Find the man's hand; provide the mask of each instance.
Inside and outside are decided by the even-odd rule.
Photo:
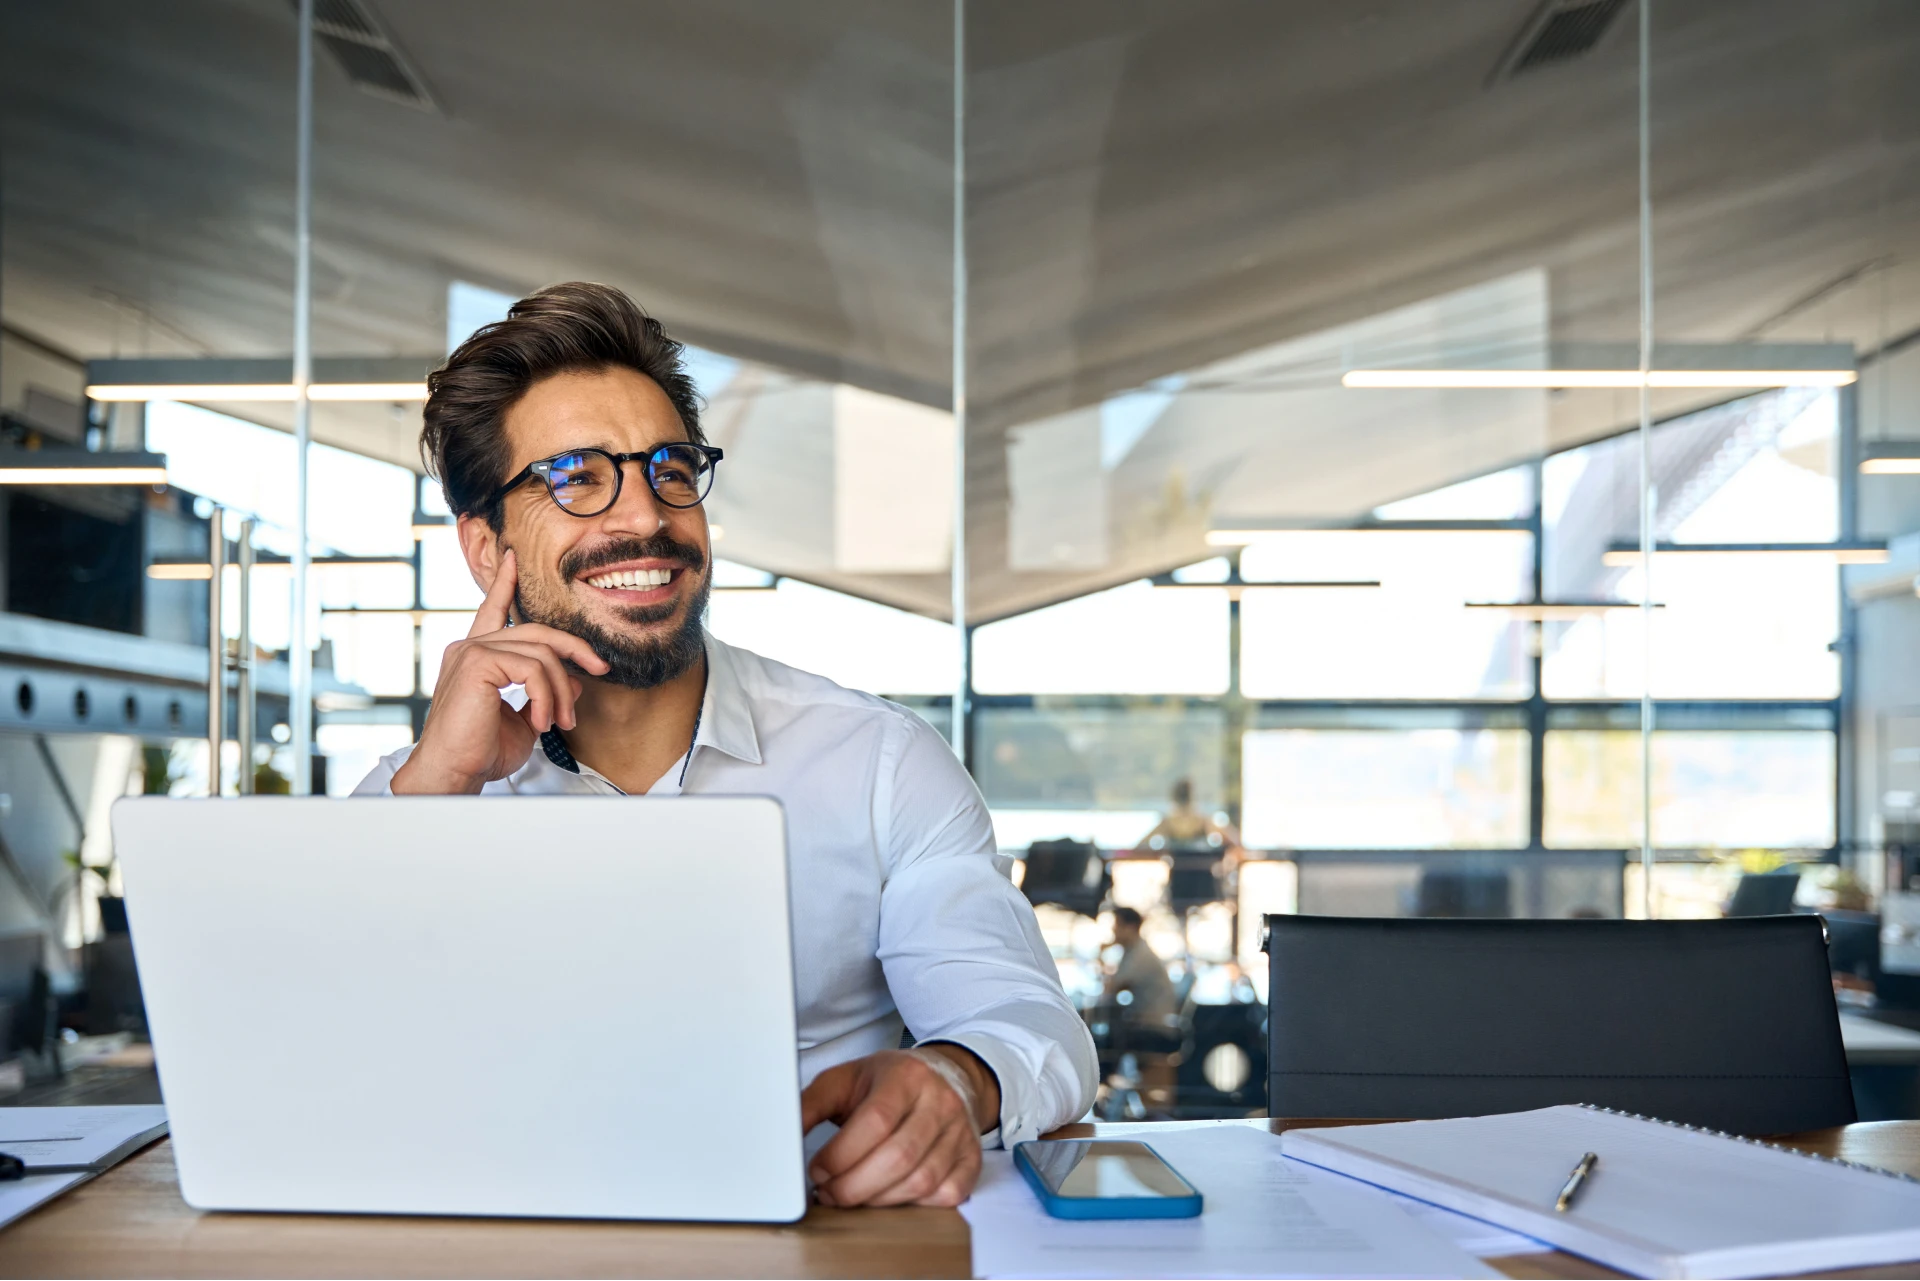
[[[507,551],[468,636],[447,648],[419,744],[391,781],[394,794],[476,794],[488,782],[509,776],[527,762],[539,734],[555,726],[568,730],[575,725],[574,703],[583,688],[561,665],[563,656],[590,673],[604,673],[608,666],[582,639],[538,623],[507,627],[518,575],[514,552]],[[499,696],[502,687],[521,684],[527,693],[526,705],[517,712]]]
[[[970,1052],[956,1045],[937,1043],[905,1051],[884,1051],[824,1070],[802,1093],[803,1132],[827,1120],[840,1124],[840,1131],[814,1158],[810,1171],[819,1201],[832,1207],[907,1205],[956,1207],[970,1195],[981,1169],[979,1135],[998,1124],[999,1088],[993,1073]]]

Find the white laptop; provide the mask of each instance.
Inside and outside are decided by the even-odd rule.
[[[111,813],[136,954],[184,1198],[203,1209],[792,1222],[806,1211],[784,814],[773,799],[584,797],[329,799],[265,797],[216,800],[123,799]]]

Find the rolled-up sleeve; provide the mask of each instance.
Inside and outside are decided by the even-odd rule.
[[[412,752],[410,745],[380,759],[372,770],[352,789],[351,796],[392,796],[392,780],[400,767]]]
[[[910,1031],[921,1042],[945,1041],[963,1046],[985,1062],[998,1079],[1001,1097],[999,1139],[1007,1147],[1083,1116],[1092,1104],[1097,1077],[1095,1049],[1086,1025],[1067,999],[1029,903],[995,866],[996,845],[985,803],[967,773],[933,729],[909,714],[883,760],[875,800],[887,871],[881,902],[878,953],[891,994]]]

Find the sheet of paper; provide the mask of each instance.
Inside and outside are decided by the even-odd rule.
[[[1203,1193],[1205,1212],[1195,1219],[1070,1221],[1049,1217],[1005,1152],[989,1152],[977,1190],[961,1210],[971,1228],[975,1277],[1095,1278],[1100,1277],[1496,1277],[1500,1275],[1372,1187],[1283,1157],[1274,1135],[1237,1125],[1152,1135],[1151,1146]]]
[[[18,1157],[31,1168],[40,1166],[97,1165],[111,1157],[125,1156],[131,1148],[165,1130],[166,1111],[163,1105],[130,1106],[20,1107],[0,1108],[0,1151]]]
[[[49,1200],[92,1177],[87,1171],[65,1174],[31,1175],[16,1181],[0,1182],[0,1229]]]
[[[1389,1191],[1387,1195],[1406,1212],[1426,1224],[1470,1254],[1483,1259],[1550,1251],[1556,1247],[1532,1238],[1439,1206]]]

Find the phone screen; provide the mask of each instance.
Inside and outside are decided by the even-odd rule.
[[[1020,1151],[1056,1196],[1091,1199],[1138,1198],[1187,1198],[1198,1193],[1142,1142],[1112,1140],[1052,1140],[1020,1144]]]

